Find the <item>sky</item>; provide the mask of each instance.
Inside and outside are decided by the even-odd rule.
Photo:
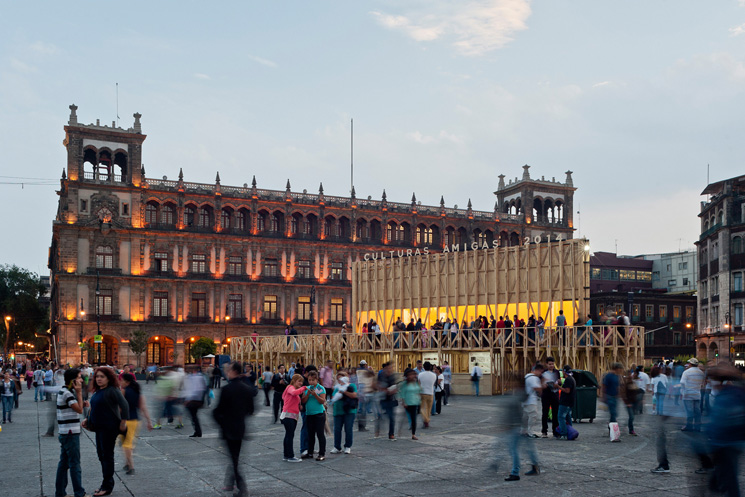
[[[0,263],[16,264],[44,275],[66,153],[62,143],[70,105],[75,102],[80,123],[109,123],[117,118],[117,89],[120,127],[132,127],[134,112],[141,112],[145,140],[142,157],[148,177],[176,179],[181,167],[186,181],[212,183],[218,170],[224,185],[243,185],[255,175],[259,188],[283,190],[289,178],[293,191],[316,192],[322,181],[326,195],[348,195],[350,187],[350,119],[354,119],[354,182],[358,198],[380,198],[384,188],[389,201],[409,202],[413,192],[423,204],[465,207],[470,199],[475,210],[493,211],[499,173],[515,179],[530,164],[532,176],[564,180],[566,170],[574,171],[576,236],[589,237],[592,250],[630,255],[691,249],[699,233],[700,192],[711,182],[743,174],[742,112],[745,104],[745,0],[698,1],[498,0],[212,2],[178,1],[112,3],[6,2],[0,9],[4,35],[0,39],[0,207],[3,239],[0,245]]]

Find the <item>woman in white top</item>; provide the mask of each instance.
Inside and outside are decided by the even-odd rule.
[[[439,415],[441,412],[442,404],[442,400],[444,392],[445,379],[442,370],[440,366],[435,366],[434,371],[437,376],[434,388],[435,398],[435,413]]]
[[[651,381],[654,398],[656,405],[656,413],[659,415],[664,415],[664,402],[669,386],[669,380],[663,369],[658,366],[654,366],[651,371]]]

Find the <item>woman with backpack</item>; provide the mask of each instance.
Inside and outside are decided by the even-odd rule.
[[[353,429],[358,407],[358,393],[356,385],[350,382],[347,373],[340,370],[337,374],[337,384],[334,388],[332,397],[334,422],[334,447],[329,453],[336,454],[342,452],[341,440],[342,428],[344,429],[345,435],[343,452],[350,455],[353,442]]]

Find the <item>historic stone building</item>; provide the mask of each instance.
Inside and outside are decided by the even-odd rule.
[[[287,325],[293,325],[302,333],[325,328],[338,332],[342,323],[350,322],[351,264],[365,257],[413,255],[451,250],[457,245],[462,250],[572,237],[572,201],[574,190],[570,170],[564,182],[531,179],[526,165],[521,179],[507,182],[500,175],[494,212],[473,211],[470,200],[467,209],[447,208],[442,198],[439,206],[421,206],[413,195],[410,203],[389,202],[384,191],[380,200],[347,197],[325,196],[322,184],[317,193],[293,192],[288,179],[285,191],[259,190],[256,180],[238,187],[220,185],[219,172],[213,184],[187,183],[180,171],[177,180],[147,178],[141,161],[144,138],[138,113],[130,129],[77,122],[76,106],[72,104],[64,142],[67,152],[67,165],[63,172],[50,252],[52,330],[58,341],[61,360],[117,363],[136,362],[127,344],[132,332],[141,328],[150,338],[143,362],[161,364],[191,362],[190,343],[205,336],[224,346],[233,336],[281,333]],[[104,336],[101,345],[92,343],[95,334]],[[91,346],[86,358],[80,343]]]

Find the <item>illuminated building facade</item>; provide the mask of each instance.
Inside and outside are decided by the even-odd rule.
[[[442,198],[439,206],[422,206],[413,195],[410,203],[388,202],[384,191],[381,200],[357,198],[353,189],[350,197],[327,196],[320,186],[318,193],[292,192],[288,179],[285,191],[257,189],[256,180],[239,187],[222,186],[218,173],[214,184],[186,183],[180,171],[176,180],[147,178],[141,160],[144,139],[138,113],[131,129],[79,123],[74,104],[65,131],[67,164],[62,177],[49,260],[52,284],[51,305],[52,328],[64,362],[90,361],[122,364],[136,361],[127,344],[132,332],[141,328],[150,339],[141,363],[190,363],[189,344],[204,336],[223,346],[234,336],[279,334],[291,323],[301,333],[328,328],[336,331],[351,318],[351,263],[381,253],[395,256],[425,251],[431,252],[487,245],[514,246],[538,239],[567,239],[572,237],[572,177],[569,171],[564,182],[531,179],[526,165],[522,179],[506,182],[500,175],[494,212],[465,209],[447,208]],[[104,336],[101,345],[92,342],[95,334]],[[81,353],[80,343],[89,344],[91,351]]]

